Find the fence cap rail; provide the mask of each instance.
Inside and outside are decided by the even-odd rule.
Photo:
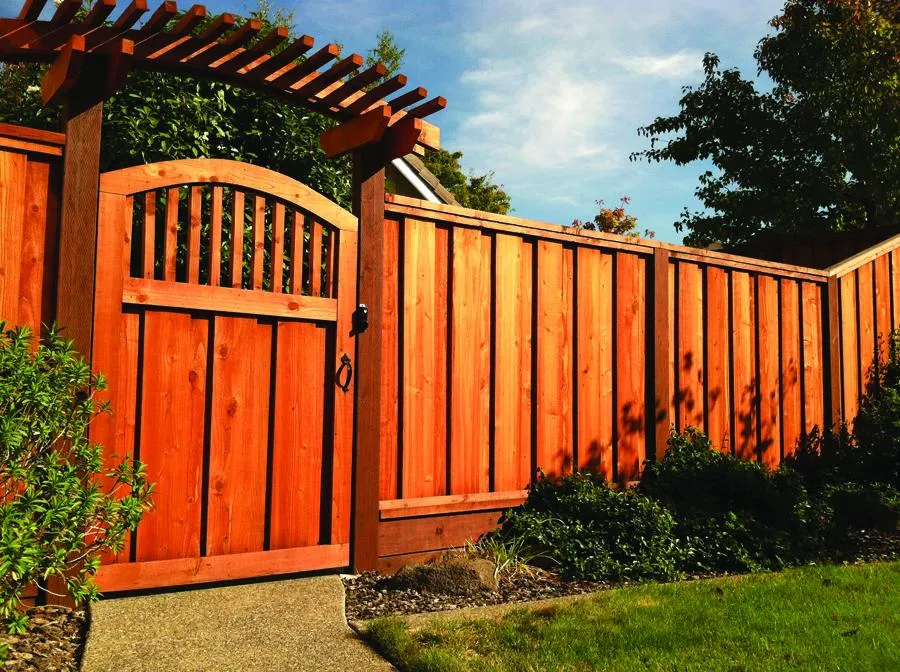
[[[277,172],[256,165],[225,159],[185,159],[135,166],[105,173],[100,176],[100,192],[126,196],[162,188],[193,184],[220,184],[244,188],[280,199],[305,210],[322,220],[323,224],[343,230],[357,231],[357,217],[300,182]]]
[[[826,271],[830,277],[838,277],[853,271],[887,253],[896,249],[900,248],[900,233],[889,238],[878,244],[868,248],[826,269]]]

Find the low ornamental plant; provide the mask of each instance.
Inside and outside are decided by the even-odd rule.
[[[50,328],[46,337],[37,343],[28,328],[20,327],[8,331],[0,321],[0,617],[11,633],[23,632],[28,622],[20,598],[31,585],[46,588],[47,579],[60,576],[68,594],[79,604],[95,599],[98,591],[91,578],[99,567],[101,553],[121,550],[127,532],[135,529],[150,501],[152,486],[146,481],[144,466],[126,455],[116,461],[106,458],[102,446],[88,440],[88,426],[98,414],[111,412],[108,403],[101,403],[94,394],[106,387],[102,376],[95,374],[56,328]]]
[[[551,563],[565,576],[591,580],[622,580],[671,579],[677,577],[682,559],[675,535],[675,520],[665,508],[651,499],[633,491],[610,489],[600,476],[583,472],[555,480],[541,476],[530,489],[527,501],[521,506],[506,513],[499,534],[506,543],[528,551]]]

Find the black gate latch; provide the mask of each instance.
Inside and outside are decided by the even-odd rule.
[[[359,304],[358,306],[352,315],[352,335],[358,335],[365,332],[368,328],[369,324],[368,315],[368,307],[364,304]]]

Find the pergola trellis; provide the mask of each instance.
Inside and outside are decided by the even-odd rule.
[[[442,96],[427,100],[427,91],[420,87],[405,90],[407,79],[402,73],[385,79],[386,69],[381,63],[361,70],[365,59],[356,54],[341,58],[339,47],[331,43],[314,51],[314,39],[306,35],[289,42],[289,30],[279,26],[262,35],[262,24],[253,18],[240,23],[228,12],[206,22],[207,8],[198,4],[179,14],[175,1],[165,0],[150,13],[146,0],[133,0],[113,19],[117,0],[96,0],[82,12],[83,0],[61,0],[48,20],[40,19],[48,0],[26,0],[17,18],[0,18],[0,60],[50,63],[41,85],[44,104],[62,103],[65,143],[59,229],[60,260],[57,284],[56,318],[82,353],[91,353],[103,101],[121,88],[130,70],[141,69],[211,79],[251,89],[315,111],[340,122],[319,139],[329,158],[353,152],[353,210],[359,220],[358,300],[370,309],[369,330],[357,338],[356,425],[364,430],[355,433],[353,505],[352,563],[358,569],[374,569],[377,562],[379,455],[381,439],[381,397],[383,278],[385,267],[384,211],[384,169],[388,161],[423,147],[439,149],[439,130],[424,119],[446,107]]]

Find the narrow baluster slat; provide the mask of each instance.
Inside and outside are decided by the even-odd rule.
[[[222,228],[223,191],[221,186],[214,186],[212,190],[212,198],[210,218],[210,239],[209,262],[209,282],[210,286],[217,286],[220,284],[221,262]]]
[[[334,268],[334,259],[336,235],[334,230],[329,230],[326,241],[325,260],[324,293],[325,297],[336,298],[336,294],[334,290],[333,274]]]
[[[232,228],[231,271],[231,281],[230,286],[234,288],[242,288],[243,258],[244,221],[245,205],[245,200],[244,193],[236,190],[233,193]]]
[[[143,254],[142,265],[143,277],[147,279],[154,279],[155,251],[156,207],[156,191],[150,191],[145,194],[143,236],[143,246],[142,250]]]
[[[302,294],[304,234],[304,224],[302,212],[294,211],[291,218],[290,275],[290,292],[294,294]]]
[[[309,260],[308,264],[310,276],[310,294],[313,296],[321,296],[322,256],[322,225],[317,221],[313,219],[311,223],[310,233]]]
[[[177,187],[167,189],[166,217],[164,243],[164,280],[169,281],[175,281],[176,274],[179,197],[180,189]]]
[[[190,189],[189,202],[189,213],[187,237],[187,282],[191,284],[199,284],[201,233],[202,187],[193,185]]]
[[[251,289],[260,290],[263,288],[263,274],[265,242],[265,198],[260,195],[255,196],[252,227],[253,244],[251,262]]]
[[[278,293],[282,293],[283,283],[284,243],[284,231],[285,209],[283,203],[276,203],[273,210],[272,233],[271,269],[272,281],[272,291]]]

